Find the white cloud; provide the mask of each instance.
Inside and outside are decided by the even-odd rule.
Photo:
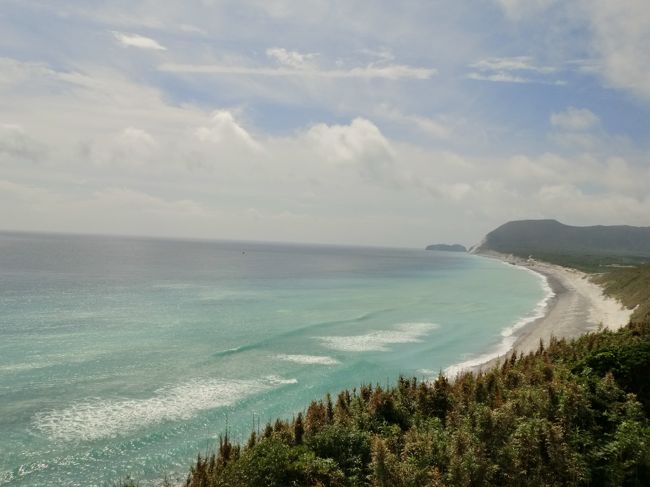
[[[467,78],[476,80],[497,82],[520,83],[535,83],[564,84],[563,80],[549,80],[548,75],[558,72],[556,68],[549,66],[536,65],[532,57],[528,56],[516,56],[514,57],[490,57],[468,65],[468,67],[474,71],[468,74]]]
[[[459,202],[465,198],[466,196],[470,194],[473,188],[470,184],[463,182],[459,182],[457,183],[447,184],[443,184],[439,186],[440,193],[454,201]]]
[[[242,126],[238,124],[231,112],[226,110],[217,110],[212,114],[209,125],[198,127],[195,132],[196,137],[202,142],[208,142],[216,144],[230,143],[241,144],[252,149],[259,150],[260,146],[246,130]]]
[[[431,78],[438,72],[432,68],[425,68],[396,64],[388,64],[380,66],[372,65],[347,69],[300,69],[284,67],[276,68],[239,66],[235,65],[202,65],[165,63],[160,65],[158,69],[162,71],[178,73],[251,76],[286,77],[307,77],[331,79],[370,79],[377,78],[393,80],[410,79],[417,79],[422,80]]]
[[[516,19],[542,12],[557,3],[557,0],[496,0],[509,18]]]
[[[404,114],[395,108],[382,103],[376,108],[375,113],[380,117],[405,125],[417,128],[420,132],[436,139],[448,139],[452,133],[452,129],[449,124],[442,121],[423,116],[411,114]]]
[[[5,211],[10,204],[14,204],[17,202],[27,203],[27,207],[31,210],[37,208],[41,208],[45,204],[49,204],[54,202],[58,199],[49,191],[39,187],[20,183],[4,179],[0,179],[0,200]],[[6,225],[5,228],[13,228],[15,225]],[[8,212],[6,216],[10,216]]]
[[[593,112],[587,109],[581,109],[574,107],[569,107],[564,111],[551,114],[550,119],[551,125],[558,128],[569,131],[584,131],[589,130],[595,127],[599,124],[600,120]]]
[[[553,49],[570,51],[574,44],[584,39],[575,33],[583,29],[588,32],[585,48],[589,55],[589,60],[569,61],[566,65],[574,65],[579,72],[600,75],[609,86],[630,92],[646,100],[650,100],[650,58],[647,47],[650,43],[650,11],[647,0],[576,0],[568,2],[560,2],[556,0],[495,0],[512,21],[531,22],[543,22],[560,28],[548,29],[548,39],[558,36],[552,45]]]
[[[141,146],[150,147],[154,147],[156,144],[154,137],[150,134],[144,130],[132,127],[128,127],[121,133],[121,139],[127,143],[134,143]]]
[[[317,54],[311,53],[306,54],[295,51],[289,51],[283,48],[278,48],[276,47],[267,49],[266,53],[269,58],[273,59],[282,65],[285,66],[296,69],[302,69],[314,67],[313,61]]]
[[[127,210],[133,212],[160,214],[167,217],[171,214],[192,215],[204,215],[207,211],[198,203],[188,199],[170,201],[159,197],[153,196],[147,193],[127,188],[118,188],[110,187],[96,192],[92,195],[92,199],[88,203],[94,206],[113,210],[118,209]]]
[[[534,64],[532,56],[516,56],[514,57],[497,57],[487,58],[469,65],[469,67],[482,71],[495,71],[499,72],[516,71],[531,71],[546,74],[552,73],[556,71],[556,68],[548,66],[538,66]]]
[[[96,136],[96,140],[82,144],[82,153],[87,156],[90,161],[98,165],[112,165],[124,167],[135,167],[153,163],[159,154],[157,152],[158,144],[153,136],[145,130],[133,127],[127,127],[118,133],[104,138]]]
[[[179,24],[179,29],[183,32],[194,34],[198,34],[202,36],[206,36],[208,33],[204,30],[197,26],[192,24]]]
[[[389,49],[385,48],[376,49],[378,50],[373,49],[364,48],[359,50],[361,53],[371,57],[377,59],[382,62],[391,62],[395,60],[395,56]]]
[[[113,31],[113,34],[116,40],[126,47],[133,47],[152,50],[166,50],[166,48],[153,39],[136,34]]]
[[[615,87],[629,91],[645,99],[650,101],[650,56],[647,49],[650,44],[650,9],[646,0],[621,0],[614,2],[607,0],[582,0],[584,11],[591,24],[593,35],[593,49],[601,61],[600,71],[608,83]]]
[[[481,81],[502,82],[513,83],[532,83],[535,82],[531,79],[507,73],[484,74],[476,73],[469,73],[466,78]]]
[[[414,115],[407,115],[405,119],[406,121],[410,121],[422,132],[432,137],[439,139],[448,139],[450,136],[452,131],[449,126],[442,122],[431,119],[431,118]]]
[[[382,134],[376,125],[366,119],[356,118],[348,125],[334,125],[318,124],[311,127],[306,134],[309,139],[315,142],[318,149],[325,158],[337,162],[351,163],[372,162],[380,162],[392,158],[393,152],[388,141]]]
[[[0,161],[4,159],[10,160],[21,161],[27,160],[32,161],[36,161],[43,153],[43,145],[28,135],[22,126],[18,124],[0,124]]]
[[[134,82],[109,69],[63,72],[41,65],[17,64],[2,101],[3,119],[30,129],[28,135],[47,144],[50,161],[47,190],[37,190],[43,174],[21,172],[21,164],[3,164],[3,179],[25,182],[26,189],[9,182],[0,188],[4,208],[12,208],[0,214],[0,226],[30,228],[239,238],[417,245],[428,240],[432,226],[466,243],[504,220],[518,217],[551,216],[583,223],[595,218],[593,210],[603,211],[603,222],[639,223],[648,204],[643,185],[650,174],[623,150],[603,155],[591,147],[589,156],[568,157],[557,154],[507,156],[511,148],[503,147],[504,156],[469,156],[473,141],[462,140],[469,150],[457,149],[457,153],[400,143],[388,130],[390,122],[404,125],[450,145],[454,142],[454,116],[437,116],[432,107],[384,100],[385,91],[374,92],[377,102],[372,110],[322,115],[323,122],[285,131],[282,135],[265,133],[262,127],[242,120],[260,120],[256,107],[244,113],[232,108],[210,112],[192,105],[175,104],[158,89]],[[579,135],[595,127],[588,117],[568,117],[569,111],[557,113],[555,127],[586,127]],[[514,70],[515,66],[526,61],[492,61],[489,68],[512,68],[508,73],[536,74],[534,70]],[[278,68],[292,73],[316,69],[285,66]],[[86,142],[91,149],[87,153],[71,150]],[[358,83],[369,92],[382,83]],[[99,220],[111,221],[111,228],[100,228]],[[351,122],[337,123],[343,113]],[[579,204],[574,207],[569,203],[573,196]],[[88,165],[87,154],[97,163]],[[237,84],[251,81],[236,78]]]
[[[0,87],[5,88],[9,88],[31,82],[35,79],[51,77],[55,72],[42,63],[30,62],[21,62],[10,58],[0,57]]]

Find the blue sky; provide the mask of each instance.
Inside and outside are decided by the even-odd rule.
[[[555,218],[576,225],[621,223],[650,226],[650,53],[650,9],[643,0],[614,0],[332,1],[31,1],[3,0],[0,7],[0,226],[5,229],[406,246],[419,247],[434,241],[477,242],[488,230],[512,218]]]

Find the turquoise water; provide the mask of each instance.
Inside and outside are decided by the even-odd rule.
[[[508,339],[501,332],[533,316],[547,292],[537,275],[495,261],[471,255],[414,250],[97,237],[0,233],[0,485],[43,486],[103,485],[127,474],[139,479],[183,477],[196,453],[210,449],[227,424],[234,439],[246,439],[252,427],[278,416],[289,417],[314,398],[365,382],[394,382],[400,373],[428,379],[449,366],[500,348]]]

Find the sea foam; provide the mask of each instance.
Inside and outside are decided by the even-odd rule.
[[[316,337],[327,347],[336,350],[347,352],[361,352],[378,351],[385,352],[390,350],[390,345],[397,344],[421,342],[423,337],[440,326],[432,323],[402,323],[392,330],[383,330],[373,331],[363,335],[343,336],[328,336]]]
[[[116,437],[148,425],[165,421],[186,420],[202,411],[230,405],[247,396],[285,384],[294,384],[298,382],[294,379],[286,379],[276,376],[269,376],[258,380],[203,379],[190,381],[176,386],[159,389],[152,397],[141,399],[95,399],[77,403],[63,409],[37,413],[33,420],[34,428],[51,439],[64,441],[77,440],[92,440],[109,437]]]
[[[327,356],[304,355],[296,354],[282,354],[275,356],[279,359],[284,361],[291,362],[304,365],[336,365],[340,363],[339,361],[331,357]]]
[[[544,296],[537,304],[531,313],[518,320],[512,325],[505,328],[501,332],[502,337],[509,337],[517,330],[545,316],[547,311],[549,302],[555,295],[546,276],[525,267],[520,267],[523,269],[531,273],[539,278],[544,292]]]

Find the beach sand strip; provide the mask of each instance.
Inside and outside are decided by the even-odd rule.
[[[615,331],[628,323],[633,310],[625,308],[619,301],[604,294],[602,288],[591,280],[589,275],[581,271],[531,259],[525,259],[489,251],[480,255],[499,259],[510,264],[524,267],[545,276],[555,295],[548,301],[545,315],[516,331],[516,339],[512,348],[508,353],[471,368],[472,371],[486,370],[500,364],[514,352],[527,354],[538,349],[541,339],[545,345],[549,343],[551,337],[570,339],[603,328]]]

